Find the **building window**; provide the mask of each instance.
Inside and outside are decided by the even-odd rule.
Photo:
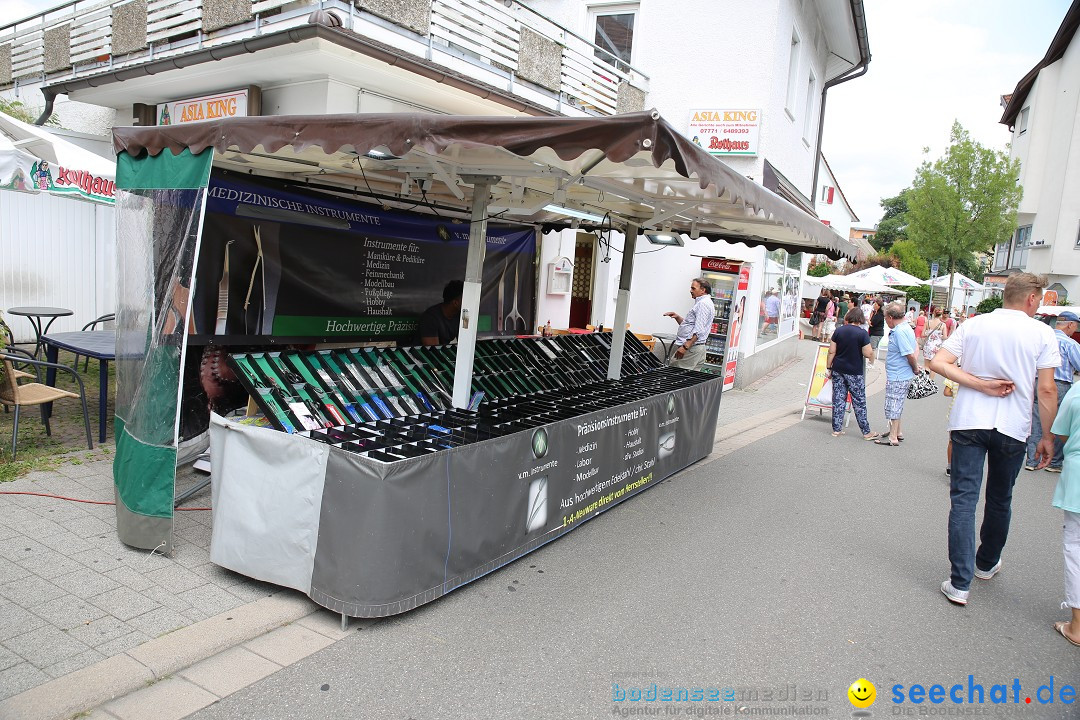
[[[1016,231],[1010,268],[1023,270],[1026,266],[1030,245],[1031,229],[1031,225],[1019,227]]]
[[[763,288],[759,306],[759,343],[766,343],[778,338],[782,339],[797,334],[799,291],[801,280],[802,254],[789,254],[782,249],[767,251],[763,276]]]
[[[816,91],[816,79],[812,71],[809,74],[806,90],[804,124],[802,138],[805,143],[809,145],[812,134],[813,124],[813,113],[815,105]]]
[[[821,201],[826,204],[833,204],[834,199],[835,187],[826,185],[822,185]]]
[[[1020,113],[1017,126],[1017,134],[1021,135],[1027,132],[1028,126],[1029,112],[1030,108],[1023,108]]]
[[[993,261],[993,270],[998,271],[1005,270],[1008,266],[1010,241],[1005,241],[996,245]]]
[[[787,84],[787,90],[785,108],[790,118],[794,120],[795,116],[794,111],[796,102],[798,69],[800,48],[800,39],[796,30],[792,30],[791,42],[789,52],[789,62]]]
[[[589,9],[593,21],[593,41],[597,48],[593,50],[595,57],[624,71],[628,70],[631,62],[635,21],[638,7],[638,3],[621,3],[623,4],[598,6]]]

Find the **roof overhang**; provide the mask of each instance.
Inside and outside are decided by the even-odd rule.
[[[862,0],[814,0],[829,51],[829,55],[826,64],[824,81],[829,81],[840,77],[857,67],[865,66],[870,60],[870,54],[865,14]]]
[[[1011,95],[1003,96],[1008,98],[1004,111],[999,123],[1012,128],[1041,70],[1059,60],[1064,54],[1071,43],[1077,29],[1080,25],[1080,2],[1073,2],[1068,10],[1043,59],[1019,81]]]
[[[131,154],[215,150],[214,167],[278,178],[330,191],[371,197],[385,205],[467,219],[472,206],[473,177],[495,178],[488,213],[494,218],[553,229],[576,227],[671,231],[697,237],[854,258],[857,249],[813,217],[723,164],[680,134],[654,111],[600,118],[488,117],[397,114],[250,117],[168,126],[114,128],[114,150]],[[547,207],[552,205],[590,214],[595,220],[579,220]]]

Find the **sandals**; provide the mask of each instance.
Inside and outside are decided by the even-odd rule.
[[[862,436],[863,440],[868,441],[876,441],[882,437],[881,433],[873,432]]]
[[[1065,631],[1065,626],[1071,624],[1067,621],[1062,621],[1054,623],[1054,629],[1072,645],[1080,647],[1080,642],[1074,640],[1067,635]]]
[[[886,436],[884,437],[880,437],[874,441],[875,444],[880,445],[884,445],[894,447],[899,447],[899,441],[894,443]]]
[[[835,431],[831,433],[833,437],[838,437],[845,434],[845,431]]]

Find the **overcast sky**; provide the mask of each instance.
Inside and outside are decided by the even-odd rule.
[[[1010,139],[1006,127],[997,123],[1001,115],[1000,96],[1011,92],[1019,80],[1043,57],[1071,2],[1067,0],[864,0],[872,60],[867,74],[829,90],[822,148],[844,193],[863,226],[872,226],[881,218],[880,198],[893,196],[910,184],[928,146],[933,159],[944,153],[953,119],[958,119],[979,143],[1003,150]],[[2,0],[8,18],[20,18],[60,4],[56,0]]]
[[[865,0],[871,60],[867,74],[829,90],[822,149],[861,225],[872,226],[881,218],[880,198],[894,196],[911,183],[928,145],[933,160],[945,152],[953,119],[958,120],[980,144],[1003,150],[1011,138],[1006,126],[997,123],[1001,116],[1000,96],[1011,93],[1018,81],[1042,59],[1070,4],[1069,0],[1025,0],[1021,2],[998,0]]]

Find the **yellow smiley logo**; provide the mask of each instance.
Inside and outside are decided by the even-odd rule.
[[[851,685],[848,690],[848,696],[849,700],[854,707],[862,709],[870,707],[876,701],[876,689],[874,685],[864,678],[860,678]]]

